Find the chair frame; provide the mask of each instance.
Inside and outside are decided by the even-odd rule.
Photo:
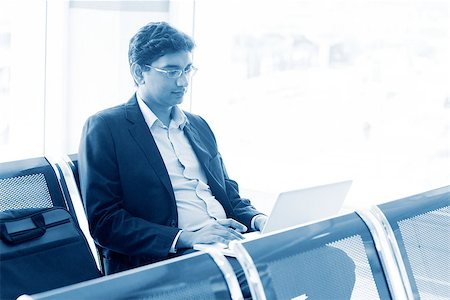
[[[399,249],[391,228],[388,223],[386,224],[384,215],[375,205],[368,210],[358,210],[357,213],[364,221],[368,227],[374,240],[379,257],[384,270],[391,295],[394,300],[409,299],[414,299],[413,293]]]
[[[82,203],[82,199],[71,167],[70,168],[71,159],[67,156],[57,159],[53,158],[47,159],[51,162],[59,181],[60,187],[63,192],[63,195],[66,194],[65,198],[67,205],[74,216],[87,241],[92,254],[93,255],[98,269],[104,274],[102,264],[94,241],[89,231],[89,226],[86,214]]]

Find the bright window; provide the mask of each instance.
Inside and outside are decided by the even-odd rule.
[[[448,0],[391,1],[361,0],[340,1],[330,0],[239,1],[234,0],[118,1],[7,0],[0,3],[0,161],[44,155],[77,152],[82,126],[87,117],[97,111],[126,101],[135,91],[127,62],[128,41],[138,28],[151,21],[165,20],[193,36],[197,44],[193,60],[199,71],[193,79],[191,97],[185,100],[183,108],[204,116],[215,132],[230,175],[240,183],[244,195],[252,196],[252,201],[265,212],[270,211],[274,195],[281,191],[346,179],[355,180],[346,205],[352,207],[387,201],[450,184],[450,96],[448,80],[450,76]]]
[[[346,205],[353,207],[390,200],[450,184],[450,106],[449,91],[450,65],[448,1],[344,1],[324,0],[302,1],[219,1],[197,0],[195,16],[195,38],[198,46],[194,59],[200,70],[194,79],[192,110],[206,117],[215,131],[230,175],[251,191],[263,191],[275,194],[281,191],[350,178],[355,180]]]
[[[19,0],[15,1],[0,1],[0,162],[37,156],[41,156],[44,152],[44,129],[45,79],[45,0]]]

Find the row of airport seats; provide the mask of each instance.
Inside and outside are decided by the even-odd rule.
[[[311,224],[288,229],[248,241],[232,242],[230,246],[244,275],[252,298],[259,299],[450,299],[450,185],[441,188]],[[205,252],[201,251],[131,270],[31,295],[25,295],[20,299],[133,299],[137,298],[160,299],[243,299],[245,294],[241,291],[242,273],[230,264],[234,258],[225,258],[221,252],[212,248]],[[0,210],[27,207],[48,207],[54,205],[66,207],[78,221],[81,227],[88,228],[77,183],[77,163],[76,154],[55,161],[43,158],[0,164]],[[19,204],[10,195],[22,193],[20,199],[29,199],[29,204]],[[89,233],[85,232],[94,254],[95,247]],[[13,177],[19,183],[14,187],[8,187]]]

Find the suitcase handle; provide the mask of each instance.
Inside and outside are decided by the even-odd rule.
[[[38,238],[44,235],[46,231],[44,216],[41,214],[31,216],[31,219],[36,226],[36,228],[24,231],[11,234],[8,232],[5,224],[0,224],[0,230],[1,240],[8,244],[19,244],[33,239]]]

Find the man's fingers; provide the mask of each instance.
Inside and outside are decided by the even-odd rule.
[[[227,245],[232,240],[240,240],[245,239],[241,233],[247,230],[246,226],[232,219],[222,219],[203,228],[193,233],[194,235],[192,244],[201,243],[207,243],[205,244],[215,243],[219,242]]]
[[[242,233],[247,231],[247,227],[233,219],[220,219],[216,221],[223,226],[232,228],[237,231]]]
[[[232,228],[227,228],[227,230],[232,239],[244,239],[243,235],[238,231]]]
[[[222,227],[222,229],[213,231],[206,234],[198,232],[194,243],[192,244],[201,243],[210,244],[217,243],[221,243],[225,245],[228,245],[230,241],[235,240],[239,240],[243,238],[240,234],[233,229],[229,228]]]
[[[244,239],[243,235],[238,231],[231,227],[225,226],[221,224],[219,224],[214,230],[213,235],[219,236],[227,240],[229,240],[240,239],[238,240]]]

